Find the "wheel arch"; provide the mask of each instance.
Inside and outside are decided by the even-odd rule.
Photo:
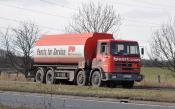
[[[46,71],[51,70],[54,72],[54,68],[52,67],[47,67]]]
[[[44,73],[46,73],[47,69],[45,67],[39,66],[40,67],[36,67],[35,70],[34,74],[35,76],[38,70],[43,70]]]

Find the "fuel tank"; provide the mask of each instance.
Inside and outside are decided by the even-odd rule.
[[[34,51],[34,62],[37,63],[41,63],[58,64],[56,63],[63,64],[77,64],[81,61],[92,62],[92,59],[96,57],[97,49],[97,41],[101,39],[113,39],[113,35],[112,34],[100,33],[86,33],[82,34],[69,34],[51,35],[42,35],[42,36],[37,42],[36,40]]]

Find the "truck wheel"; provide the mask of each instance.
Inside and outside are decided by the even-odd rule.
[[[123,88],[133,88],[134,84],[134,81],[123,81],[122,84]]]
[[[97,87],[103,86],[102,85],[102,83],[101,76],[99,71],[94,71],[91,78],[91,82],[92,86]]]
[[[35,76],[35,81],[38,83],[45,83],[45,75],[44,68],[41,67],[39,68],[38,69]]]
[[[81,70],[82,71],[79,71],[77,75],[76,80],[77,85],[82,86],[83,86],[87,85],[88,81],[87,77],[86,76],[85,71]]]
[[[46,74],[46,84],[53,84],[55,82],[55,78],[54,71],[52,70],[48,70]]]

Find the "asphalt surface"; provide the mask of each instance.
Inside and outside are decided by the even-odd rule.
[[[124,100],[123,101],[111,99],[93,98],[88,97],[82,98],[84,97],[66,96],[58,95],[40,94],[32,93],[14,92],[7,92],[1,91],[0,94],[0,104],[8,105],[13,106],[24,106],[33,108],[37,108],[54,109],[175,109],[175,104],[169,104],[163,103],[159,104],[147,103],[138,103],[131,101],[128,102]]]

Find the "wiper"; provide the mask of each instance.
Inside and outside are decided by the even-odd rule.
[[[116,53],[122,55],[123,53],[122,52],[118,52]]]
[[[128,53],[121,52],[118,52],[114,54],[123,55],[128,55]]]
[[[125,53],[121,52],[116,52],[115,54],[121,55],[125,55]]]
[[[128,55],[128,53],[123,53],[123,55]]]

